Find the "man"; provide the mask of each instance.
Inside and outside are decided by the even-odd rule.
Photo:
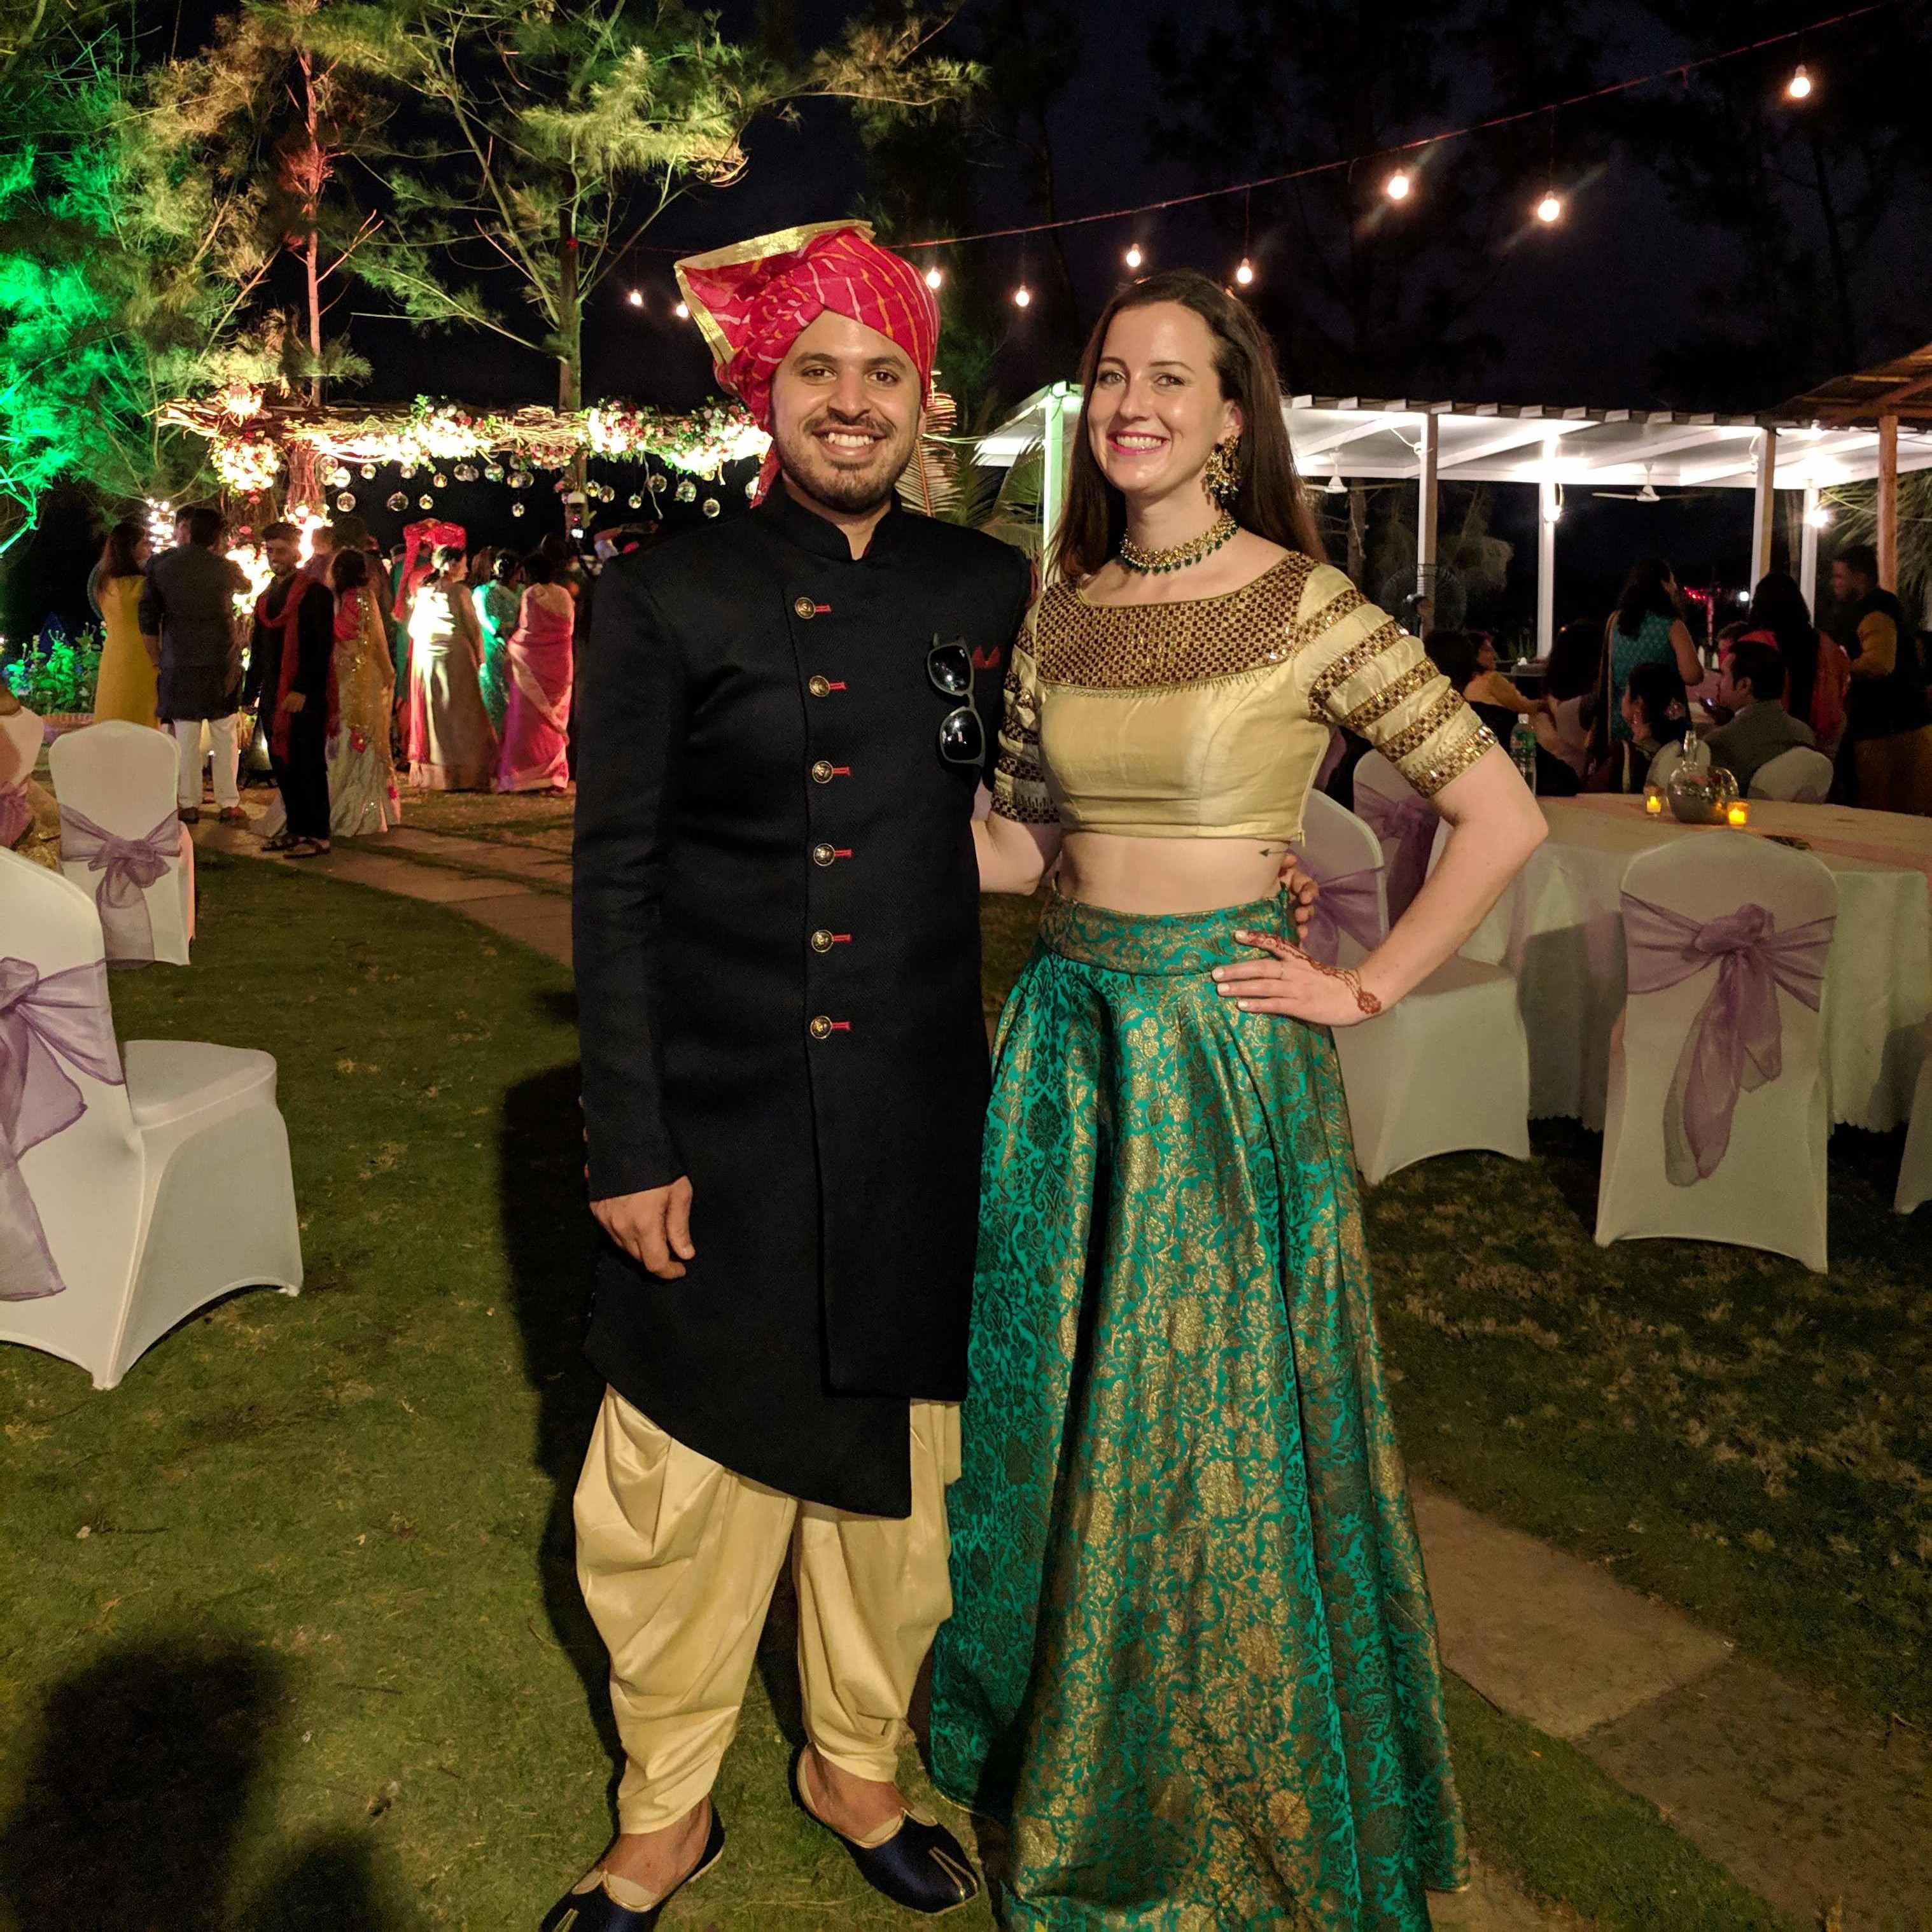
[[[226,524],[219,510],[199,506],[182,513],[176,521],[174,547],[157,554],[148,563],[136,613],[144,643],[157,665],[157,716],[176,741],[178,754],[177,805],[183,823],[198,824],[202,795],[202,736],[204,723],[211,734],[213,790],[222,824],[246,824],[239,803],[236,724],[243,674],[233,600],[248,590],[248,580],[237,565],[220,551]]]
[[[580,1582],[612,1656],[612,1704],[627,1755],[616,1841],[544,1924],[643,1932],[667,1897],[722,1848],[707,1796],[734,1728],[774,1582],[789,1550],[797,1578],[806,1747],[794,1770],[800,1798],[887,1897],[928,1913],[964,1903],[977,1885],[952,1834],[906,1811],[895,1780],[908,1700],[934,1631],[950,1610],[944,1486],[953,1474],[975,1229],[977,1153],[988,1082],[970,814],[988,762],[1000,670],[1030,592],[1027,560],[998,541],[900,508],[894,485],[914,451],[931,376],[938,316],[920,274],[854,224],[835,223],[685,261],[676,272],[726,383],[775,438],[754,514],[696,528],[607,566],[581,675],[574,928],[592,1208],[612,1240],[600,1263],[588,1350],[609,1384],[576,1498]]]
[[[1895,595],[1879,586],[1876,552],[1870,545],[1849,545],[1832,564],[1832,588],[1840,608],[1840,639],[1851,656],[1846,739],[1851,753],[1858,806],[1878,810],[1932,814],[1932,707],[1928,707],[1926,669],[1920,662],[1916,638]]]
[[[1721,661],[1714,696],[1718,703],[1733,714],[1730,721],[1711,735],[1708,741],[1712,761],[1728,769],[1736,778],[1741,796],[1748,796],[1753,778],[1765,763],[1795,746],[1815,747],[1815,734],[1809,724],[1790,716],[1783,704],[1788,676],[1781,654],[1773,644],[1740,638]]]
[[[266,846],[294,857],[315,856],[329,850],[330,818],[326,746],[334,709],[334,594],[301,566],[298,530],[290,522],[276,522],[263,531],[264,553],[273,575],[255,605],[247,700],[263,712],[272,771],[285,807],[286,825]]]

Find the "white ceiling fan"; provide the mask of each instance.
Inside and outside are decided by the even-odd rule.
[[[1654,504],[1662,500],[1651,481],[1651,466],[1645,465],[1644,469],[1644,481],[1640,490],[1634,492],[1622,492],[1600,489],[1594,494],[1602,498]]]

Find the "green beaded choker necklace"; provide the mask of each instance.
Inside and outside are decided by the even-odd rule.
[[[1181,544],[1166,549],[1152,550],[1142,548],[1124,535],[1119,544],[1118,554],[1121,563],[1129,569],[1147,574],[1168,574],[1198,563],[1225,545],[1236,534],[1238,526],[1233,516],[1225,510],[1207,530]]]

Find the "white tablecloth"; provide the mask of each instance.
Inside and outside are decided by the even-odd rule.
[[[1464,955],[1484,963],[1506,964],[1516,976],[1531,1050],[1531,1114],[1576,1117],[1594,1130],[1603,1127],[1611,1032],[1624,1000],[1624,956],[1618,898],[1624,868],[1636,854],[1673,838],[1707,836],[1705,830],[1646,818],[1640,798],[1544,800],[1551,835],[1468,944]],[[1751,829],[1804,837],[1837,879],[1840,897],[1838,922],[1828,962],[1824,1004],[1825,1061],[1832,1120],[1878,1131],[1908,1119],[1932,1000],[1932,819],[1754,800]],[[1833,844],[1860,848],[1857,854],[1829,849]]]

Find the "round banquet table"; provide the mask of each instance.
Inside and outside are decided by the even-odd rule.
[[[1551,834],[1462,950],[1467,958],[1508,967],[1516,977],[1531,1054],[1531,1116],[1566,1115],[1601,1130],[1612,1032],[1625,998],[1624,956],[1618,894],[1625,866],[1638,854],[1677,839],[1711,836],[1714,830],[1647,816],[1642,797],[1589,796],[1540,802]],[[1932,818],[1753,800],[1750,832],[1799,836],[1834,874],[1840,893],[1839,919],[1828,958],[1823,1006],[1824,1061],[1832,1121],[1882,1132],[1909,1118],[1932,995]]]

